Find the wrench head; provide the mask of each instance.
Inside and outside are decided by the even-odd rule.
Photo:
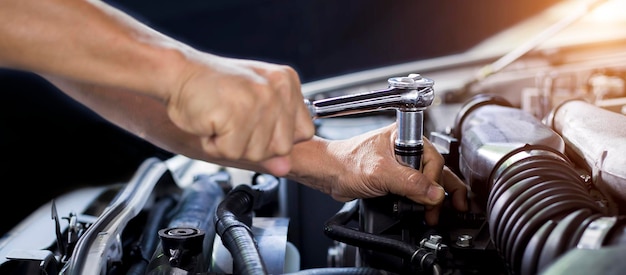
[[[415,110],[421,110],[431,105],[434,99],[434,80],[424,77],[419,74],[411,74],[405,77],[394,77],[388,79],[389,87],[392,88],[406,91],[401,93],[402,95],[402,101],[404,104],[404,109]]]

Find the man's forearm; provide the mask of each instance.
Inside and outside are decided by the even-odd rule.
[[[0,65],[13,68],[41,73],[50,73],[82,82],[86,82],[144,92],[161,99],[165,99],[167,95],[165,90],[175,82],[177,66],[182,66],[183,52],[191,49],[157,32],[102,2],[77,0],[2,0],[0,4],[0,17],[3,21],[0,27]]]

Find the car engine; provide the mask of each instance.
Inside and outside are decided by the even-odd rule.
[[[377,100],[379,91],[401,88],[404,92],[422,91],[423,86],[402,86],[397,79],[434,81],[427,97],[418,97],[417,115],[398,127],[429,139],[444,157],[447,167],[468,186],[469,212],[457,212],[446,197],[437,226],[427,226],[424,220],[425,206],[391,195],[323,206],[323,202],[310,206],[300,201],[312,191],[286,179],[202,162],[177,155],[168,160],[146,159],[128,182],[77,189],[42,206],[0,240],[0,274],[621,274],[626,267],[622,257],[626,251],[626,45],[626,35],[610,41],[591,39],[583,43],[543,44],[557,33],[551,28],[511,50],[480,55],[477,50],[461,54],[387,67],[304,84],[303,90],[309,104],[339,100],[349,105],[347,113],[336,112],[316,119],[317,135],[330,139],[345,138],[396,122],[406,115],[397,105],[357,106],[350,98]],[[321,259],[325,266],[301,266],[305,258]],[[308,240],[321,236],[327,241],[311,244]],[[322,218],[313,216],[319,206]]]

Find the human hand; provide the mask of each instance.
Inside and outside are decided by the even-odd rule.
[[[270,173],[279,176],[286,174],[291,168],[289,158],[285,157],[291,150],[294,144],[311,138],[315,130],[308,111],[303,103],[298,74],[291,67],[256,61],[227,58],[203,54],[195,57],[181,76],[176,88],[166,100],[168,114],[173,123],[181,129],[199,137],[204,151],[212,160],[231,162],[241,161],[246,162],[261,162],[261,166]]]
[[[428,224],[433,225],[437,224],[442,201],[444,200],[444,188],[452,198],[453,204],[458,211],[467,211],[466,198],[467,189],[463,182],[449,169],[444,166],[444,158],[428,140],[424,138],[423,168],[421,172],[413,168],[402,165],[396,160],[394,153],[394,143],[396,132],[396,124],[388,126],[347,139],[330,141],[315,137],[313,141],[296,145],[292,157],[298,159],[288,177],[328,194],[338,201],[347,201],[357,198],[369,198],[383,196],[391,193],[406,197],[416,202],[426,206],[425,220]],[[314,142],[318,146],[310,146]]]
[[[202,67],[201,60],[194,61],[194,72],[185,72],[184,82],[180,83],[169,98],[160,93],[149,95],[133,90],[87,83],[53,75],[42,75],[67,94],[118,126],[170,152],[213,163],[282,176],[290,170],[291,160],[288,154],[295,143],[310,139],[315,130],[300,90],[299,78],[293,69],[287,66],[247,60],[231,59],[211,56]]]
[[[468,211],[468,204],[467,200],[468,192],[467,187],[463,181],[455,175],[453,171],[447,166],[444,166],[439,177],[438,184],[444,188],[451,199],[452,205],[456,210],[464,212]],[[437,224],[442,205],[440,203],[435,205],[427,205],[426,208],[425,219],[428,225],[433,225]]]

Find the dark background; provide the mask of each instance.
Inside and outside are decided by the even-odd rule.
[[[304,82],[355,71],[462,51],[474,45],[492,34],[557,1],[551,0],[509,1],[487,0],[470,1],[456,0],[395,0],[391,1],[377,0],[308,0],[263,0],[259,1],[245,0],[215,1],[185,0],[174,1],[162,0],[119,0],[111,3],[131,13],[162,32],[186,42],[200,49],[228,56],[258,59],[292,65],[297,69]]]
[[[202,50],[231,57],[250,58],[291,65],[298,71],[303,82],[313,81],[327,77],[366,69],[463,51],[496,32],[517,22],[526,16],[557,1],[534,0],[522,1],[482,0],[478,1],[449,0],[421,1],[398,0],[390,1],[354,0],[335,1],[325,0],[308,1],[278,0],[251,1],[247,0],[207,1],[193,0],[121,0],[108,2],[128,12],[154,28]],[[151,156],[166,159],[170,154],[118,129],[67,97],[36,75],[8,70],[0,70],[0,86],[2,97],[0,120],[0,149],[4,157],[1,167],[3,191],[0,207],[6,209],[0,233],[5,232],[43,203],[73,188],[81,186],[103,184],[128,178],[143,160]],[[298,196],[298,214],[307,216],[307,210],[318,207],[331,199],[317,194],[307,194],[305,188]],[[324,265],[325,257],[317,261],[303,260],[303,268]],[[304,231],[309,226],[302,217],[294,227]]]

